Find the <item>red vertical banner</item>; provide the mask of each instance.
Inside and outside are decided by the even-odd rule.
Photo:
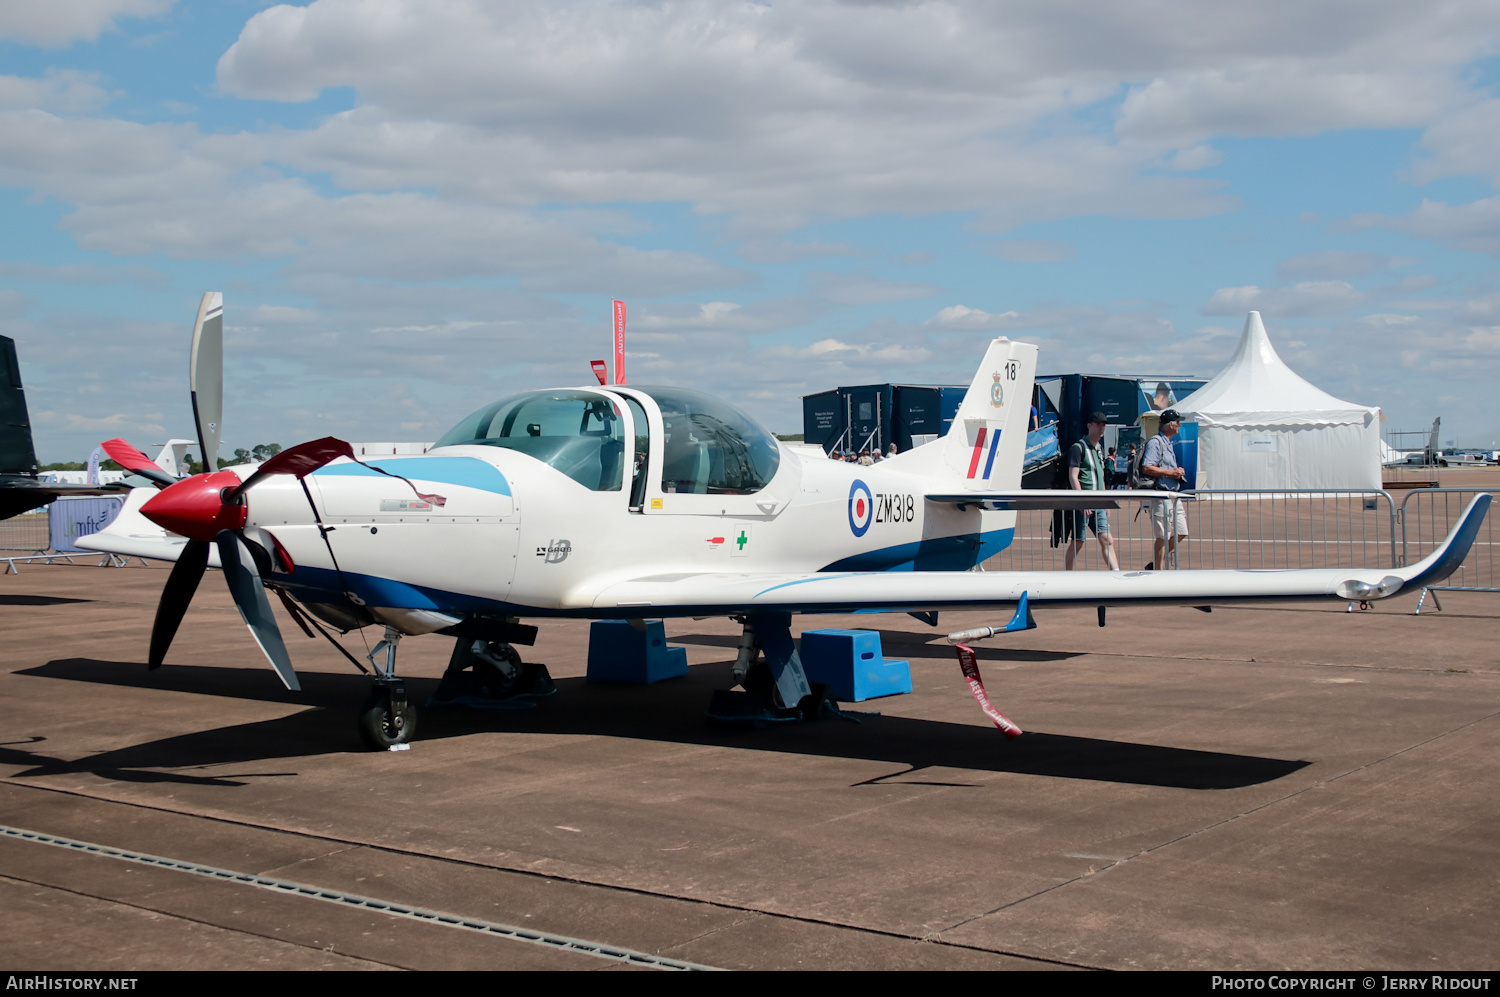
[[[625,353],[626,304],[619,300],[613,300],[614,368],[614,383],[618,385],[626,384]]]

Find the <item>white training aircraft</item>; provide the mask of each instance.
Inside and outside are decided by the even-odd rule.
[[[1117,508],[1121,500],[1162,501],[1163,492],[1047,492],[1018,489],[1038,347],[1001,338],[990,342],[947,436],[869,467],[828,460],[791,450],[730,404],[678,387],[590,386],[523,392],[486,406],[461,421],[425,455],[357,462],[348,444],[329,438],[291,448],[253,469],[240,466],[174,481],[122,440],[107,443],[111,457],[164,487],[138,506],[140,517],[175,536],[129,539],[130,526],[89,539],[100,549],[177,560],[157,609],[149,661],[159,666],[213,552],[217,554],[244,620],[288,688],[300,688],[265,593],[270,588],[309,635],[319,619],[342,631],[382,624],[373,696],[362,714],[361,731],[374,746],[400,745],[410,737],[415,715],[395,672],[396,647],[404,636],[438,632],[460,637],[451,668],[489,668],[490,692],[537,696],[551,690],[544,673],[523,665],[511,647],[536,633],[519,620],[731,616],[746,626],[736,676],[766,697],[766,709],[819,711],[788,630],[793,613],[911,612],[1020,606],[1013,628],[1038,604],[1184,604],[1298,598],[1375,600],[1429,585],[1455,571],[1470,548],[1490,500],[1477,497],[1443,545],[1421,563],[1404,568],[1083,572],[972,572],[1012,540],[1018,508]],[[221,299],[206,295],[195,330],[194,397],[203,454],[214,454],[219,418],[214,381]]]

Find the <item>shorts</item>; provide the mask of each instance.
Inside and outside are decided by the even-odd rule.
[[[1154,539],[1165,540],[1168,536],[1168,517],[1174,518],[1175,536],[1188,537],[1188,529],[1185,504],[1181,499],[1175,503],[1169,500],[1151,503],[1151,518]]]
[[[1074,510],[1072,514],[1073,518],[1073,535],[1075,539],[1081,540],[1085,539],[1085,523],[1095,536],[1102,534],[1110,533],[1110,528],[1107,510]]]

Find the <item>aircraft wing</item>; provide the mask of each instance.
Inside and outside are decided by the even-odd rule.
[[[942,572],[882,572],[779,574],[683,573],[653,575],[610,584],[594,595],[593,612],[614,616],[715,615],[737,611],[857,613],[863,611],[922,611],[984,608],[1017,602],[1024,592],[1032,603],[1077,603],[1120,606],[1141,603],[1196,605],[1259,600],[1311,599],[1370,600],[1390,597],[1440,582],[1458,569],[1472,545],[1492,499],[1488,494],[1477,495],[1442,545],[1418,564],[1400,568],[1332,568],[1261,570]]]
[[[175,562],[186,546],[188,538],[169,533],[158,525],[146,519],[139,511],[141,506],[159,492],[153,487],[138,487],[130,490],[120,514],[104,529],[77,539],[74,544],[81,549],[117,554],[127,557],[138,557]],[[209,566],[219,567],[217,546],[210,545]]]
[[[1007,491],[982,491],[925,495],[926,500],[933,503],[956,505],[961,508],[971,506],[993,510],[1050,510],[1055,509],[1092,510],[1096,509],[1111,510],[1120,508],[1119,502],[1130,501],[1159,502],[1168,500],[1178,493],[1164,490],[1118,490],[1096,491],[1035,489],[1023,489]]]
[[[43,482],[33,478],[16,475],[0,476],[0,519],[9,518],[50,503],[60,497],[118,495],[128,487],[120,484],[102,485],[74,485]]]

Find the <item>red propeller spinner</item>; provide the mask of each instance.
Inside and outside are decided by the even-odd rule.
[[[349,443],[329,437],[298,445],[273,456],[244,481],[231,471],[202,473],[171,485],[141,506],[141,514],[165,529],[194,540],[213,541],[222,530],[238,530],[245,526],[248,512],[244,497],[249,488],[273,475],[290,474],[300,478],[339,457],[354,457]]]
[[[246,524],[247,507],[241,499],[231,502],[226,501],[225,494],[241,485],[241,479],[230,470],[198,474],[174,483],[151,498],[141,507],[141,514],[166,530],[195,540],[213,541],[221,530],[238,530]]]

